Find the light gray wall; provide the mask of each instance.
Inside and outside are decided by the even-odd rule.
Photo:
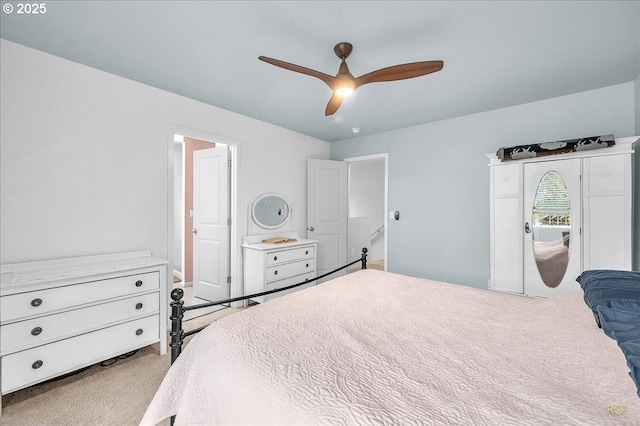
[[[247,206],[258,196],[267,192],[279,192],[296,206],[295,231],[306,234],[307,158],[329,158],[329,143],[94,69],[0,39],[0,156],[1,160],[0,179],[0,262],[6,263],[144,249],[150,249],[156,257],[171,258],[175,250],[169,247],[169,218],[174,215],[168,197],[173,179],[169,172],[173,153],[172,128],[190,129],[234,141],[238,151],[238,240],[231,243],[237,257],[241,260],[240,237],[247,232]],[[240,264],[233,274],[238,278],[242,276]],[[281,163],[288,167],[272,167]]]
[[[530,143],[560,140],[613,133],[617,137],[633,136],[634,132],[634,82],[627,83],[543,101],[466,116],[380,134],[331,143],[331,158],[337,160],[355,156],[387,152],[389,156],[389,211],[400,210],[400,221],[388,221],[388,271],[485,288],[489,277],[489,169],[485,153],[494,153],[498,148]]]
[[[640,271],[640,142],[636,142],[634,146],[635,151],[633,164],[634,172],[634,217],[634,270]],[[635,135],[640,136],[640,72],[636,77],[634,82],[635,84]]]
[[[636,77],[634,82],[635,102],[635,135],[640,135],[640,72]]]
[[[635,151],[632,163],[633,173],[634,209],[633,226],[634,232],[633,255],[633,269],[640,272],[640,141],[637,141],[634,145],[634,149]],[[640,129],[636,134],[636,135],[640,135]]]

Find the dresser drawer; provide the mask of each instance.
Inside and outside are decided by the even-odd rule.
[[[269,267],[267,269],[267,283],[311,272],[315,272],[315,259],[308,259],[301,261]]]
[[[59,341],[2,357],[1,374],[2,395],[61,374],[81,368],[147,345],[158,340],[159,336],[159,316],[155,315],[63,340]]]
[[[159,307],[159,292],[140,295],[125,299],[51,315],[36,318],[0,326],[0,353],[5,354],[23,348],[33,347],[54,340],[68,337],[109,324],[123,321],[133,317],[158,313]]]
[[[6,296],[0,298],[0,319],[3,323],[31,316],[40,315],[63,309],[68,309],[74,306],[147,291],[159,288],[160,277],[158,272],[151,272],[90,282],[43,290],[29,292]]]
[[[308,247],[303,247],[292,249],[276,251],[271,251],[266,254],[267,258],[267,266],[279,264],[297,260],[315,258],[314,246],[306,246]]]
[[[306,274],[293,277],[273,283],[267,284],[265,291],[268,291],[276,289],[285,287],[299,283],[307,279],[312,279],[316,276],[315,272],[311,272]],[[265,301],[269,300],[291,293],[316,285],[316,281],[312,281],[314,282],[297,287],[284,291],[279,292],[265,296]]]

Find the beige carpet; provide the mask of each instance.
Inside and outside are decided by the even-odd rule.
[[[26,425],[62,425],[66,426],[77,425],[137,425],[160,384],[170,365],[170,353],[159,356],[159,344],[140,349],[135,355],[125,359],[121,359],[106,368],[97,364],[78,374],[55,381],[40,384],[3,396],[0,422],[1,426]],[[196,328],[207,324],[242,309],[229,308],[184,322],[185,330]]]
[[[370,269],[374,269],[384,271],[384,259],[381,259],[377,260],[371,261],[367,263],[367,267]]]

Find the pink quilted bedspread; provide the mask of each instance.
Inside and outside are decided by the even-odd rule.
[[[575,425],[640,424],[640,404],[623,355],[616,343],[596,327],[592,313],[578,294],[546,299],[534,299],[372,270],[365,270],[261,304],[218,320],[196,336],[169,371],[140,424],[153,425],[177,413],[176,425],[303,425]]]

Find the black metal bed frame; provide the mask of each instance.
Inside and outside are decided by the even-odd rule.
[[[172,365],[181,353],[183,343],[185,338],[198,332],[204,329],[206,326],[201,327],[188,331],[183,331],[182,321],[184,312],[197,309],[214,306],[232,303],[291,289],[318,280],[355,264],[361,261],[361,269],[367,269],[367,248],[363,248],[362,253],[360,258],[343,266],[324,274],[311,279],[308,279],[303,282],[272,290],[249,295],[195,305],[185,307],[182,298],[184,294],[184,290],[177,288],[172,290],[171,295],[172,302],[170,303],[171,309],[171,321],[172,325],[170,334],[171,360]]]

